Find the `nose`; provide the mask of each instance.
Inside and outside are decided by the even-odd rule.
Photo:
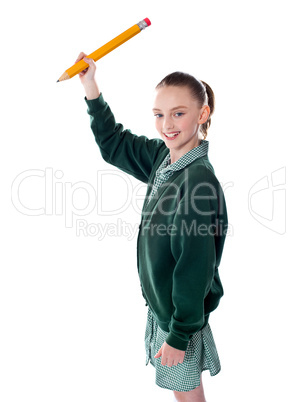
[[[168,116],[163,118],[163,131],[166,132],[170,130],[174,127],[173,121],[170,116]]]

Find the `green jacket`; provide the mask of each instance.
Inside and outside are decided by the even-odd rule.
[[[183,169],[175,172],[160,187],[147,206],[146,201],[152,189],[155,173],[169,151],[162,139],[158,138],[150,139],[143,135],[137,136],[117,122],[108,104],[101,93],[98,98],[91,100],[84,98],[88,107],[87,112],[90,116],[90,125],[104,160],[139,180],[148,184],[142,211],[137,242],[137,264],[142,293],[158,324],[163,330],[169,332],[166,341],[170,346],[185,351],[193,334],[206,326],[211,312],[216,309],[224,293],[218,270],[222,255],[228,224],[226,205],[222,189],[207,155],[196,159]]]

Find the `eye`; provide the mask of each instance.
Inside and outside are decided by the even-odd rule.
[[[181,115],[185,114],[181,112],[177,112],[177,113],[174,114],[176,115]],[[164,116],[161,114],[156,114],[154,115],[155,117],[160,116]],[[176,116],[179,117],[181,116]]]

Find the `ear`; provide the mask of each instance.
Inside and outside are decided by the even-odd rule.
[[[205,105],[201,108],[199,120],[198,122],[200,125],[203,124],[207,121],[210,114],[210,107],[207,105]]]

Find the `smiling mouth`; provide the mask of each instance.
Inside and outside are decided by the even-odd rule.
[[[177,132],[169,134],[164,133],[165,137],[168,137],[166,138],[171,139],[177,137],[180,133],[181,132]]]

